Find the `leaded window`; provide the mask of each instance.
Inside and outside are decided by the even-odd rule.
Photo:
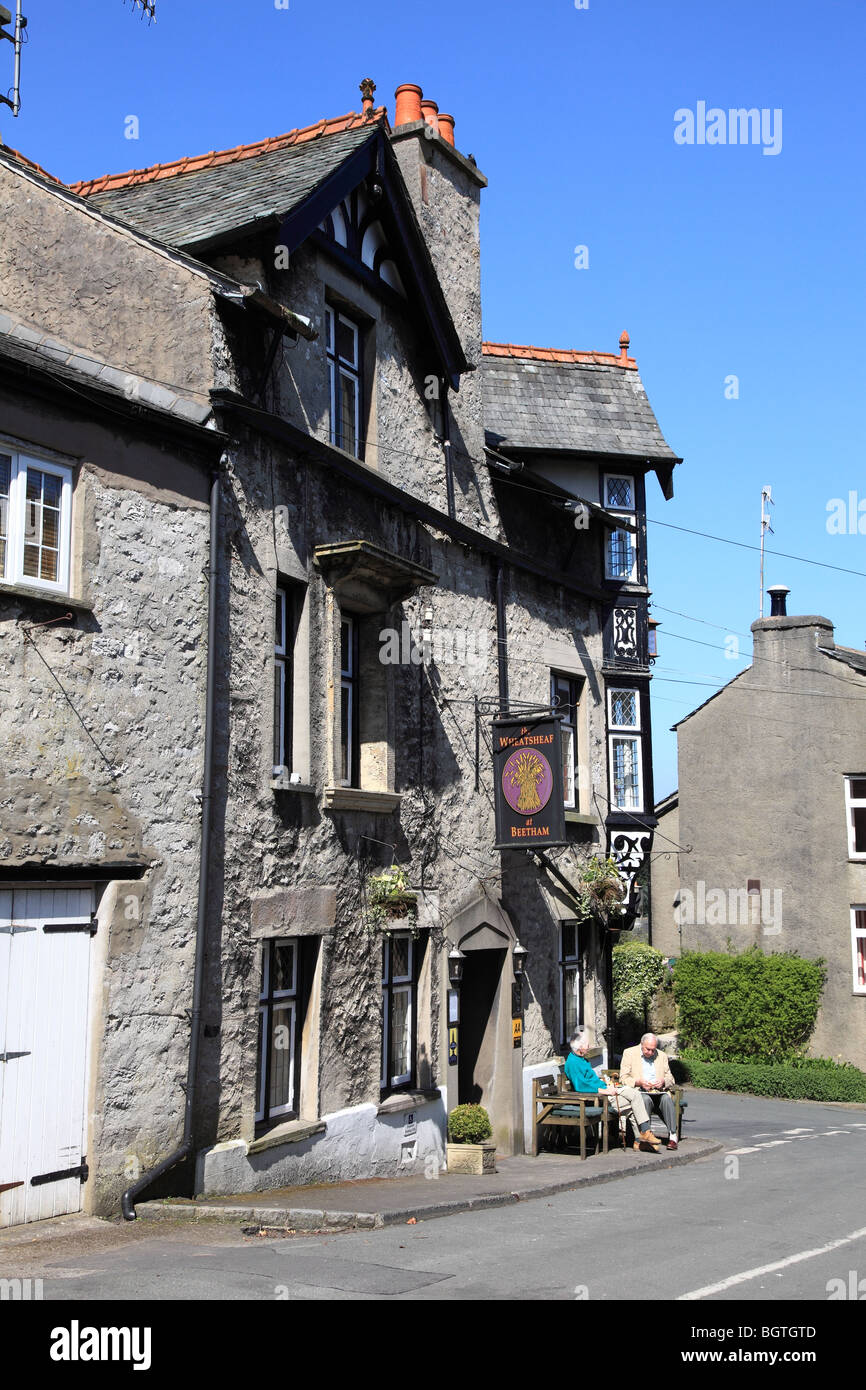
[[[606,578],[627,582],[637,582],[637,552],[635,531],[617,527],[609,530],[606,541],[605,568]],[[628,513],[622,518],[631,526],[635,526],[636,506],[634,478],[628,475],[604,475],[604,501],[607,511]]]

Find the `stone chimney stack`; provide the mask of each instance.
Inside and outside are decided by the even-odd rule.
[[[817,648],[834,649],[834,625],[827,618],[817,615],[788,615],[787,600],[790,591],[785,585],[773,585],[766,590],[772,603],[770,616],[752,623],[754,656],[758,662],[770,661],[799,666],[818,666],[821,660]]]
[[[458,392],[449,392],[449,406],[456,428],[451,430],[454,469],[458,476],[483,456],[484,441],[480,367],[482,351],[480,256],[480,195],[487,182],[470,155],[463,155],[454,144],[454,116],[439,112],[438,103],[425,96],[420,85],[406,83],[397,88],[392,144],[467,359],[477,370],[463,376]],[[460,452],[465,455],[465,468],[461,466]]]

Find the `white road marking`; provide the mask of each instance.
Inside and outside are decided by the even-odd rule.
[[[778,1261],[733,1275],[719,1282],[679,1296],[677,1301],[695,1301],[723,1291],[763,1275],[773,1273],[787,1267],[825,1254],[866,1237],[866,1227],[857,1230],[847,1236],[828,1243],[822,1246],[799,1253]]]
[[[727,1156],[732,1155],[741,1155],[753,1153],[759,1151],[760,1146],[754,1146],[750,1147],[743,1147],[738,1149],[727,1151]]]

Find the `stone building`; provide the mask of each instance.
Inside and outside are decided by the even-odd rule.
[[[803,957],[826,959],[827,980],[810,1049],[812,1055],[840,1057],[866,1069],[866,657],[866,653],[835,644],[833,623],[821,616],[787,614],[786,588],[772,589],[773,615],[752,624],[754,663],[677,724],[679,789],[656,806],[660,836],[650,875],[652,944],[675,958],[687,950],[760,947],[764,952],[793,950]],[[673,851],[666,841],[685,847]]]
[[[84,417],[77,434],[66,427],[74,567],[52,601],[86,600],[74,628],[45,628],[53,665],[93,739],[32,681],[26,603],[21,575],[7,573],[0,595],[19,663],[5,694],[30,742],[10,742],[1,797],[22,832],[4,836],[0,885],[80,884],[100,904],[90,947],[90,1001],[78,1020],[89,1051],[85,1205],[103,1212],[157,1190],[246,1191],[299,1182],[439,1170],[447,1111],[462,1099],[487,1105],[501,1153],[523,1151],[530,1084],[581,1021],[602,1040],[608,1023],[610,932],[581,917],[579,873],[590,856],[616,855],[627,893],[652,838],[645,479],[655,471],[668,497],[676,458],[661,436],[624,337],[616,354],[482,344],[479,217],[484,175],[453,143],[453,122],[410,85],[398,90],[394,127],[364,82],[362,111],[245,147],[65,188],[7,152],[2,168],[58,221],[31,227],[34,257],[79,234],[82,245],[57,301],[27,264],[12,265],[0,310],[15,308],[40,339],[14,343],[13,355],[40,353],[66,413]],[[534,718],[555,709],[562,726],[565,843],[533,851],[495,849],[490,723],[498,712]],[[9,447],[40,460],[56,445],[35,395],[8,433]],[[64,387],[74,352],[101,365],[84,397]],[[55,778],[32,807],[34,764],[49,745]],[[375,910],[375,885],[392,882],[403,892],[399,916]],[[74,798],[52,790],[80,749]],[[131,632],[138,632],[141,669],[123,680]],[[167,420],[149,453],[152,408]],[[90,440],[104,431],[111,469]],[[106,801],[104,850],[93,825]],[[111,269],[112,247],[133,269]]]

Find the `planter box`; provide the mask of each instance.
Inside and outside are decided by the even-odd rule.
[[[496,1145],[494,1141],[488,1141],[480,1144],[456,1143],[447,1143],[446,1152],[447,1172],[475,1175],[491,1174],[497,1172],[495,1164]]]

